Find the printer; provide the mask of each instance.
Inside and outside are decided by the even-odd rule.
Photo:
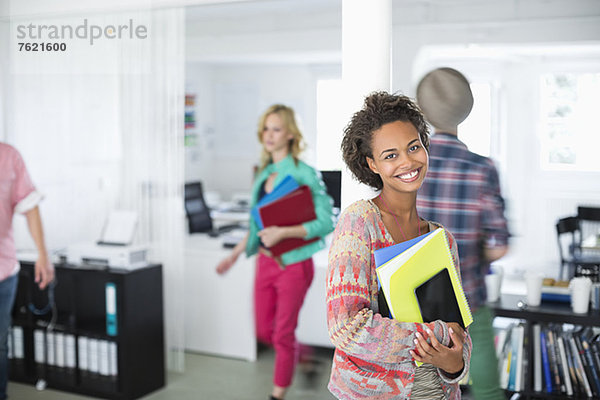
[[[70,264],[111,268],[115,268],[134,269],[147,266],[147,247],[143,246],[125,245],[112,245],[88,243],[80,243],[68,246],[67,251],[67,262]]]
[[[109,268],[135,269],[148,265],[147,258],[148,247],[143,245],[131,245],[134,236],[137,224],[137,213],[132,211],[124,211],[120,210],[111,212],[104,226],[100,240],[95,243],[86,242],[69,245],[66,252],[67,262],[71,264],[94,267]]]

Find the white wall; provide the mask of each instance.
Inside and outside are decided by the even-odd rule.
[[[12,92],[8,118],[7,140],[21,151],[33,180],[38,188],[46,197],[40,206],[47,234],[46,238],[48,249],[62,248],[75,241],[98,241],[104,220],[118,195],[118,171],[120,167],[119,132],[117,124],[116,104],[118,77],[114,75],[25,75],[13,74],[12,79]],[[24,218],[17,216],[15,220],[15,236],[19,248],[35,248],[27,230]]]
[[[258,165],[261,148],[256,134],[258,120],[262,112],[274,103],[282,103],[291,106],[295,111],[307,145],[302,159],[315,166],[316,126],[316,80],[315,73],[311,67],[306,65],[276,65],[270,64],[224,65],[200,63],[188,63],[186,73],[187,91],[197,95],[196,118],[198,145],[187,149],[186,172],[186,181],[200,180],[204,182],[205,190],[218,191],[224,199],[229,199],[235,192],[248,192],[251,187],[254,166]]]

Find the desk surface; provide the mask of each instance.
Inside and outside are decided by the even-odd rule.
[[[496,315],[510,318],[527,319],[531,321],[544,322],[557,322],[591,326],[600,326],[600,311],[590,309],[587,314],[577,314],[573,313],[569,303],[547,302],[543,302],[537,307],[528,306],[524,309],[520,309],[517,304],[521,301],[526,302],[526,295],[502,295],[499,301],[487,303],[488,306],[493,309]]]

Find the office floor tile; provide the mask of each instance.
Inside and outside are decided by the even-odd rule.
[[[143,398],[149,400],[207,400],[211,399],[224,400],[267,400],[272,386],[272,370],[274,355],[272,349],[264,349],[259,353],[257,362],[251,362],[191,353],[185,355],[186,373],[168,373],[168,386],[160,390],[152,393]],[[326,388],[331,366],[332,350],[328,349],[317,349],[315,356],[321,363],[320,368],[321,372],[317,377],[314,387],[308,387],[304,376],[300,371],[296,372],[295,380],[285,400],[334,399]],[[10,400],[74,400],[89,399],[91,398],[48,389],[39,392],[32,386],[9,382],[8,394]]]

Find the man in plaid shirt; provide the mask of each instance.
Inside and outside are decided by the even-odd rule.
[[[455,236],[458,246],[463,286],[473,313],[474,321],[469,330],[473,344],[470,373],[473,384],[471,388],[476,399],[505,399],[500,387],[496,368],[497,362],[494,345],[493,316],[491,310],[485,306],[486,292],[484,276],[488,273],[491,262],[500,258],[507,252],[509,234],[504,213],[504,202],[501,195],[498,174],[492,160],[472,152],[457,138],[457,127],[470,113],[473,103],[473,98],[467,79],[459,72],[450,68],[440,68],[429,73],[421,81],[417,89],[417,100],[425,115],[434,128],[434,134],[430,139],[429,167],[426,178],[418,193],[417,204],[419,215],[428,220],[439,222]]]

